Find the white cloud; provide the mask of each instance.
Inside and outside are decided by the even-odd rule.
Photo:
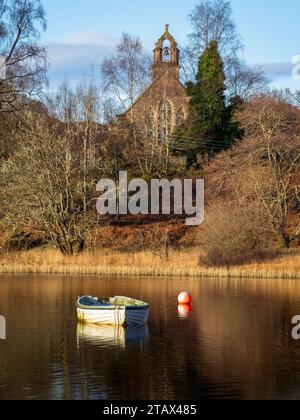
[[[259,65],[266,74],[271,77],[278,77],[291,76],[292,72],[293,65],[292,62],[279,62],[275,63],[264,63]]]
[[[84,45],[89,44],[87,45],[109,46],[114,47],[116,44],[117,40],[113,38],[97,33],[78,33],[76,34],[72,34],[62,39],[60,43],[64,44],[79,45]]]
[[[74,34],[56,43],[49,44],[47,47],[48,59],[50,66],[49,72],[50,86],[55,85],[60,82],[67,79],[75,83],[79,81],[90,72],[92,66],[99,66],[104,58],[113,54],[117,40],[103,36],[100,34],[84,33],[86,34]]]
[[[300,80],[293,80],[293,69],[296,65],[292,63],[292,57],[290,62],[284,62],[262,63],[258,64],[253,67],[262,69],[270,80],[270,86],[277,89],[284,88],[290,88],[291,90],[295,90],[300,89]]]

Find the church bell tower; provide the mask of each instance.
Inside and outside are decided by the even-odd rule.
[[[179,79],[179,70],[180,52],[178,48],[178,45],[173,37],[169,31],[169,25],[166,25],[164,34],[160,38],[156,44],[154,51],[154,55],[153,76],[154,81],[163,75],[166,71],[173,71],[177,79]]]

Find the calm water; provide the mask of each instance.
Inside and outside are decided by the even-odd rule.
[[[300,282],[266,281],[186,280],[138,278],[113,280],[94,277],[70,278],[64,277],[0,276],[0,314],[7,318],[7,341],[0,341],[0,399],[210,399],[219,398],[252,399],[300,398],[300,343],[291,340],[291,318],[300,312]],[[106,296],[118,294],[142,298],[150,303],[151,310],[148,328],[124,330],[120,328],[77,326],[74,304],[78,295],[84,294]],[[186,289],[191,292],[194,299],[191,314],[182,308],[180,317],[178,313],[177,297],[179,292]]]

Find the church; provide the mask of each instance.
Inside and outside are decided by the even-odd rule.
[[[181,124],[187,118],[189,99],[185,93],[185,88],[180,81],[180,52],[176,41],[169,31],[169,25],[166,25],[165,31],[156,43],[154,51],[154,61],[152,71],[152,83],[127,112],[127,117],[136,122],[139,127],[146,133],[148,139],[160,143],[165,143],[168,139],[175,127]]]

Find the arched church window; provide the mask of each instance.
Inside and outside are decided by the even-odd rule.
[[[176,115],[176,126],[181,126],[185,121],[185,114],[183,109],[182,107],[178,109]]]
[[[170,136],[172,129],[172,106],[170,102],[171,101],[163,101],[160,106],[159,115],[159,138],[161,142],[167,141],[169,136]]]

